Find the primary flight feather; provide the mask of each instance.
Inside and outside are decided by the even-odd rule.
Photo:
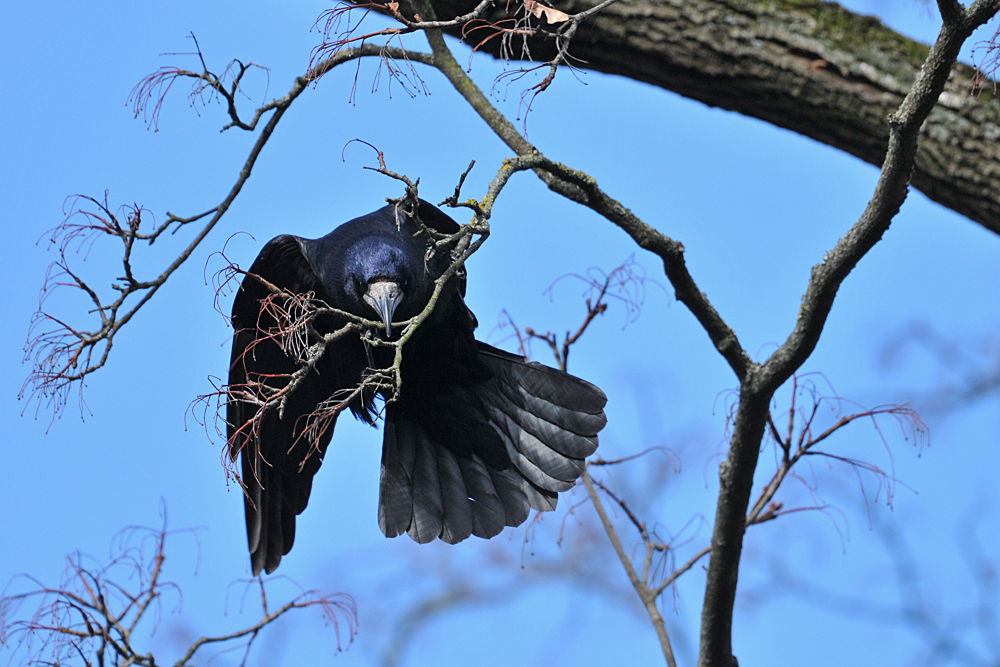
[[[405,533],[421,544],[437,538],[453,544],[473,535],[487,539],[526,520],[530,508],[542,511],[555,509],[558,492],[572,488],[598,444],[597,433],[606,425],[604,392],[584,380],[497,349],[474,339],[476,319],[464,303],[465,275],[459,272],[446,283],[432,312],[402,347],[401,388],[395,400],[385,403],[378,522],[387,538]],[[241,458],[247,532],[253,572],[272,572],[293,546],[296,516],[306,508],[312,483],[331,439],[337,414],[324,421],[316,419],[336,398],[355,393],[348,406],[357,417],[374,424],[374,392],[355,392],[366,377],[392,364],[392,349],[365,343],[356,332],[332,340],[296,389],[286,397],[283,410],[271,409],[254,419],[266,394],[282,389],[303,365],[278,330],[289,326],[276,314],[274,288],[293,294],[309,294],[334,309],[383,323],[385,331],[370,332],[387,340],[398,339],[400,329],[391,323],[408,320],[424,310],[439,278],[453,262],[448,248],[434,248],[401,206],[390,205],[341,225],[323,238],[311,240],[283,234],[267,243],[245,276],[232,307],[233,337],[227,416],[230,455]],[[459,231],[459,225],[434,206],[420,200],[416,213],[426,226],[445,235]],[[347,325],[345,318],[326,313],[312,323],[316,335],[327,335]],[[382,388],[384,399],[393,392]]]

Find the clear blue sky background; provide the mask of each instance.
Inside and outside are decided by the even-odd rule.
[[[435,71],[422,72],[431,94],[413,99],[385,80],[371,93],[375,63],[363,63],[354,104],[349,101],[353,65],[331,73],[292,105],[223,223],[118,338],[107,367],[88,379],[84,420],[74,402],[54,423],[45,407],[16,399],[29,367],[20,364],[29,319],[47,266],[56,257],[37,241],[61,220],[65,196],[81,193],[188,216],[218,204],[232,185],[254,138],[238,129],[221,134],[223,108],[213,104],[192,111],[178,82],[163,109],[158,133],[133,118],[124,101],[133,85],[163,64],[198,67],[191,56],[160,56],[190,50],[193,30],[212,70],[236,57],[270,67],[268,75],[248,74],[244,110],[287,91],[320,37],[309,29],[325,3],[5,3],[0,11],[0,70],[7,103],[0,110],[6,317],[1,348],[4,434],[0,467],[0,581],[21,572],[55,584],[67,553],[77,549],[103,559],[115,532],[128,524],[156,525],[162,498],[168,507],[171,528],[199,526],[200,560],[193,540],[180,535],[168,546],[168,576],[184,587],[181,610],[165,614],[151,645],[176,660],[176,646],[184,637],[222,633],[249,623],[227,583],[248,574],[241,497],[220,466],[220,443],[209,439],[187,410],[227,369],[230,333],[204,277],[222,265],[209,254],[228,243],[228,256],[247,267],[261,246],[275,234],[319,237],[346,220],[376,208],[400,190],[387,179],[361,168],[374,163],[370,150],[347,142],[357,137],[378,146],[391,168],[421,180],[421,195],[439,202],[471,159],[478,161],[464,193],[479,196],[508,152]],[[913,401],[931,428],[930,447],[917,448],[884,422],[887,449],[867,424],[841,433],[828,449],[894,469],[901,483],[887,508],[871,477],[862,477],[866,497],[851,470],[819,463],[813,479],[835,510],[792,514],[748,533],[734,641],[741,664],[904,664],[927,648],[919,632],[834,611],[778,582],[797,579],[899,610],[900,593],[884,538],[897,529],[910,545],[929,610],[941,617],[970,606],[980,589],[961,554],[959,517],[979,516],[978,537],[995,564],[999,409],[996,397],[948,413],[934,410],[933,394],[959,377],[924,347],[904,344],[888,361],[886,352],[914,323],[927,324],[959,347],[968,364],[985,364],[998,355],[1000,238],[913,193],[884,239],[846,281],[807,371],[821,371],[839,395],[867,406]],[[696,281],[739,335],[745,348],[762,358],[790,332],[811,268],[863,211],[878,172],[866,163],[768,125],[625,80],[561,72],[554,86],[535,102],[528,135],[548,156],[592,174],[602,186],[652,225],[683,242]],[[376,520],[380,433],[343,418],[283,573],[306,587],[350,593],[358,601],[362,632],[336,665],[376,665],[396,620],[415,600],[440,589],[442,580],[520,583],[547,579],[539,564],[557,551],[559,510],[520,567],[523,529],[491,543],[472,539],[455,548],[382,538]],[[652,286],[639,320],[623,329],[624,313],[614,306],[587,334],[570,359],[572,369],[609,393],[602,454],[611,457],[666,445],[679,453],[681,474],[670,473],[643,518],[677,533],[693,516],[711,524],[719,452],[724,451],[724,403],[736,380],[685,308]],[[550,584],[460,609],[429,623],[403,655],[406,664],[604,664],[623,658],[657,665],[659,647],[604,538],[582,539],[584,554],[607,563],[606,577],[626,593],[595,591],[577,579],[549,576]],[[656,259],[586,209],[549,194],[532,174],[513,179],[494,209],[493,236],[471,263],[468,300],[487,336],[505,307],[522,324],[541,330],[575,328],[583,310],[573,283],[561,283],[552,300],[542,292],[556,277],[592,267],[612,268],[634,252],[650,276],[666,282]],[[329,662],[337,643],[310,610],[262,638],[253,664],[308,664]],[[668,616],[684,664],[693,664],[704,574],[697,567],[667,603]],[[936,31],[932,9],[917,4],[857,5],[925,41]],[[109,240],[72,259],[95,282],[119,275],[118,250]],[[156,275],[191,232],[136,250],[139,277]],[[53,297],[53,311],[83,324],[75,294]],[[705,544],[711,530],[696,519],[680,561]],[[813,502],[802,484],[790,482],[780,498],[792,508]],[[485,57],[473,60],[473,76],[487,88],[500,69]],[[654,463],[641,462],[614,482],[630,489]],[[517,84],[501,100],[503,109],[516,113]],[[510,558],[499,570],[479,570],[489,559]],[[761,478],[774,469],[767,451],[761,458]],[[972,630],[963,636],[979,651],[984,641]]]

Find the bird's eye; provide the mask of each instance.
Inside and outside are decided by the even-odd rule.
[[[360,279],[355,274],[351,274],[350,279],[352,285],[354,289],[355,295],[360,295],[364,293],[363,285]]]

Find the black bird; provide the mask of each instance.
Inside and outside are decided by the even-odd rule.
[[[378,521],[387,538],[405,533],[421,544],[439,538],[454,545],[472,535],[487,539],[526,520],[530,509],[554,510],[558,492],[572,488],[598,444],[597,433],[606,425],[604,392],[584,380],[475,341],[476,318],[464,303],[465,274],[460,272],[447,282],[433,311],[403,347],[399,396],[385,405]],[[262,302],[273,294],[266,283],[296,294],[310,293],[333,308],[385,324],[385,336],[398,338],[400,326],[390,326],[419,314],[452,261],[448,247],[433,253],[427,235],[397,206],[391,205],[341,225],[323,238],[311,240],[283,234],[267,243],[245,276],[232,308],[234,335],[229,379],[228,428],[230,456],[241,456],[247,530],[253,573],[272,572],[293,546],[296,516],[306,508],[312,484],[332,436],[334,419],[323,429],[308,425],[327,400],[353,391],[373,370],[391,365],[393,349],[370,345],[354,332],[331,343],[300,386],[289,397],[280,417],[277,409],[266,412],[255,429],[250,423],[260,407],[240,394],[262,384],[277,390],[300,366],[272,333],[280,324]],[[459,231],[459,225],[434,206],[420,200],[417,213],[425,226],[448,235]],[[349,405],[356,418],[375,423],[374,395],[356,395]],[[313,325],[319,334],[332,333],[347,323],[342,317],[320,316]]]

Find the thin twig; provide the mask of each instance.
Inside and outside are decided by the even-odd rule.
[[[632,584],[644,606],[657,633],[668,667],[676,667],[676,663],[663,617],[658,609],[656,600],[658,593],[654,592],[638,575],[622,545],[617,533],[604,508],[588,472],[584,470],[582,477],[589,496],[601,520],[602,525]]]

